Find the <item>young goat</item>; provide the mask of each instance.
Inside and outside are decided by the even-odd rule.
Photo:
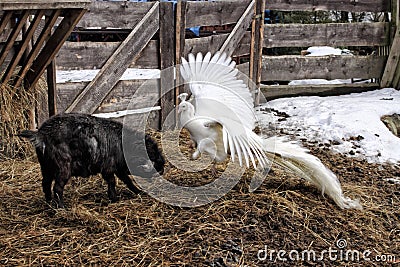
[[[165,161],[156,143],[148,134],[140,133],[136,131],[124,129],[124,135],[128,136],[124,141],[127,145],[129,153],[125,153],[126,159],[124,156],[122,136],[124,127],[121,123],[84,114],[60,114],[52,117],[43,123],[38,131],[25,130],[18,135],[22,137],[28,138],[35,147],[43,178],[42,186],[46,201],[50,202],[52,198],[51,187],[53,180],[55,181],[53,189],[55,198],[59,207],[64,207],[63,198],[64,187],[72,175],[86,177],[100,173],[108,185],[108,196],[112,202],[117,200],[115,185],[115,175],[126,184],[129,189],[135,193],[141,192],[132,182],[129,176],[130,172],[126,162],[130,162],[132,174],[147,178],[152,177],[155,173],[153,166],[158,173],[163,174]]]

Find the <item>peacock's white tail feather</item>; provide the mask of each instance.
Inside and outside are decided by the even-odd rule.
[[[291,142],[284,138],[272,137],[270,138],[264,139],[264,145],[267,152],[275,154],[274,162],[279,165],[294,172],[314,185],[324,194],[325,193],[340,207],[344,209],[362,209],[362,207],[358,200],[353,200],[348,197],[344,196],[340,183],[336,175],[330,170],[316,157],[308,153],[308,150],[302,147],[298,143]]]

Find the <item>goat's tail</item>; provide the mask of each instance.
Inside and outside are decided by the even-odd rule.
[[[326,167],[324,165],[318,158],[308,153],[308,150],[302,147],[298,143],[288,141],[284,138],[274,137],[264,139],[264,144],[266,152],[275,154],[274,162],[278,165],[294,172],[316,186],[323,194],[326,193],[340,207],[344,209],[363,209],[358,200],[353,200],[343,194],[340,182],[334,173]]]
[[[16,135],[20,137],[29,139],[29,141],[33,144],[37,151],[41,151],[44,155],[45,145],[45,144],[43,140],[37,131],[28,130],[24,130],[18,134]]]

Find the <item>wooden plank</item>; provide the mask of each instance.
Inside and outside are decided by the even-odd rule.
[[[400,64],[400,32],[398,29],[392,44],[386,65],[384,69],[381,81],[381,86],[382,88],[389,87],[393,86],[393,87],[397,86],[393,83],[393,79]]]
[[[35,43],[32,49],[27,58],[22,64],[22,66],[17,76],[18,77],[14,83],[13,87],[19,87],[22,83],[26,74],[29,70],[33,63],[36,57],[42,48],[43,45],[50,35],[53,27],[57,19],[61,12],[60,10],[54,10],[52,14],[49,18],[45,25],[43,30],[40,35],[38,39]]]
[[[235,50],[241,40],[245,34],[253,18],[254,12],[254,10],[255,0],[252,0],[249,4],[249,5],[245,10],[232,31],[227,38],[223,44],[220,49],[220,51],[224,52],[229,56],[231,56]]]
[[[58,70],[81,69],[99,69],[104,65],[107,60],[115,51],[122,42],[65,42],[56,57]],[[147,45],[140,53],[135,61],[130,63],[129,67],[134,68],[159,68],[159,45],[157,40],[151,40]]]
[[[375,83],[355,83],[351,84],[337,84],[315,85],[293,86],[285,85],[279,86],[271,86],[261,85],[261,91],[267,101],[279,98],[287,97],[308,96],[314,95],[317,96],[327,96],[340,95],[352,93],[359,93],[378,89],[380,88],[379,84]]]
[[[176,80],[176,94],[175,98],[176,98],[175,102],[179,104],[178,96],[181,92],[182,94],[185,90],[184,81],[180,73],[180,66],[182,57],[186,57],[185,50],[185,29],[187,26],[187,22],[188,2],[182,1],[178,1],[176,9],[175,35],[176,43],[175,58],[176,70],[175,74]],[[185,92],[190,93],[187,87]]]
[[[48,116],[50,117],[56,114],[57,114],[57,105],[56,98],[57,94],[56,81],[56,71],[55,64],[54,60],[48,65],[47,70],[47,76],[48,96]]]
[[[125,110],[129,107],[135,109],[145,108],[153,105],[159,97],[160,91],[160,86],[159,79],[155,79],[151,80],[120,80],[103,101],[96,111],[97,112],[111,112]],[[64,112],[77,96],[90,82],[80,82],[78,83],[61,83],[57,84],[57,98],[56,96],[58,112]]]
[[[90,6],[88,11],[82,18],[76,27],[81,27],[85,28],[92,27],[98,27],[105,28],[109,27],[113,28],[132,29],[149,11],[153,7],[153,3],[139,2],[129,2],[125,1],[115,2],[105,2],[93,1]]]
[[[201,26],[215,25],[219,25],[234,24],[239,20],[243,13],[244,8],[249,5],[250,0],[244,1],[227,1],[205,2],[199,2],[191,1],[187,2],[187,10],[186,19],[187,17],[186,27]]]
[[[0,65],[2,65],[9,51],[11,50],[18,35],[27,21],[28,15],[29,17],[29,12],[25,11],[18,17],[18,21],[16,25],[14,26],[12,31],[10,35],[7,40],[6,44],[5,44],[0,52]]]
[[[160,102],[161,108],[161,116],[159,129],[163,129],[163,125],[169,114],[175,110],[175,88],[174,73],[175,71],[173,67],[175,64],[175,37],[172,33],[175,29],[175,17],[172,2],[160,2],[160,18],[159,22],[160,28],[160,67],[161,71],[160,78],[161,91],[160,94],[161,98]],[[175,126],[175,116],[173,116],[173,121],[167,122]]]
[[[249,78],[256,86],[255,91],[256,89],[255,98],[255,104],[258,105],[259,101],[259,86],[261,82],[261,73],[262,51],[263,47],[264,25],[264,20],[265,0],[257,0],[254,10],[255,19],[252,24],[252,36],[250,54],[250,63]]]
[[[387,57],[383,56],[325,56],[321,57],[293,56],[263,56],[262,73],[262,81],[285,81],[307,79],[325,79],[329,80],[336,79],[343,79],[358,78],[362,79],[379,78],[381,77],[382,73]],[[246,66],[241,66],[242,68]]]
[[[272,10],[301,11],[307,11],[332,10],[354,12],[390,12],[390,0],[364,0],[362,1],[354,0],[347,1],[341,0],[319,1],[301,0],[268,0],[267,8]]]
[[[266,24],[264,30],[264,47],[270,48],[277,47],[297,47],[320,46],[328,45],[337,47],[338,46],[384,46],[389,44],[389,36],[390,24],[385,22],[379,22],[375,23],[341,23],[319,24]]]
[[[15,53],[2,78],[1,81],[5,84],[7,83],[14,73],[16,67],[23,55],[27,53],[28,47],[33,36],[44,14],[44,10],[39,10],[36,14],[34,19],[30,25],[26,33],[27,34],[24,34],[22,42],[19,45],[17,49],[16,48],[17,53]]]
[[[201,52],[204,54],[208,52],[214,53],[219,50],[219,49],[223,44],[229,34],[220,34],[218,35],[213,35],[205,37],[188,39],[185,40],[185,45],[184,54]],[[231,56],[237,56],[248,55],[250,50],[251,32],[247,31],[239,42],[235,50]]]
[[[92,0],[81,0],[77,1],[71,0],[59,0],[55,1],[39,0],[31,0],[27,1],[23,0],[2,0],[0,3],[0,10],[24,10],[47,9],[55,9],[78,8],[87,8],[91,1]]]
[[[5,11],[1,18],[0,23],[0,36],[5,36],[7,37],[2,37],[6,40],[8,39],[9,33],[8,31],[5,35],[3,35],[3,34],[6,29],[6,27],[8,24],[10,20],[13,15],[13,12],[11,11],[7,11],[6,13]],[[1,38],[0,41],[3,41]]]
[[[121,44],[115,52],[107,61],[95,78],[81,93],[68,108],[67,112],[93,113],[119,80],[129,65],[131,61],[135,59],[141,50],[145,47],[152,37],[157,31],[159,27],[158,23],[159,13],[159,3],[155,2],[147,15],[139,22],[128,36]]]
[[[64,42],[66,40],[76,24],[86,11],[82,9],[78,10],[73,9],[73,10],[68,11],[68,16],[65,17],[55,30],[43,47],[37,58],[32,64],[31,68],[27,71],[26,77],[27,85],[31,87],[35,85],[38,80],[45,70],[47,66],[53,59]]]

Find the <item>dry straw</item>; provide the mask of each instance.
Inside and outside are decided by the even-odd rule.
[[[24,157],[27,155],[32,155],[32,147],[16,136],[21,130],[28,129],[35,126],[30,118],[34,117],[35,110],[40,104],[38,99],[44,99],[47,91],[45,82],[41,79],[35,87],[28,90],[22,87],[18,88],[15,88],[9,85],[2,84],[0,90],[0,157],[8,157],[12,158],[17,157]]]
[[[57,210],[46,204],[41,189],[40,167],[35,160],[11,159],[0,161],[0,263],[9,266],[222,266],[299,266],[322,265],[320,262],[271,262],[258,259],[257,255],[260,249],[281,250],[299,250],[312,249],[318,253],[331,247],[335,249],[338,238],[346,240],[348,249],[361,251],[368,250],[372,252],[371,257],[380,254],[396,254],[399,258],[400,242],[399,185],[387,183],[384,179],[399,176],[399,169],[392,166],[379,166],[333,154],[316,146],[312,151],[339,175],[346,194],[353,198],[360,198],[365,209],[361,211],[340,210],[332,201],[321,196],[317,189],[296,177],[275,167],[260,188],[254,193],[247,192],[252,170],[245,173],[240,183],[228,194],[216,202],[196,208],[182,208],[165,205],[145,194],[134,195],[122,184],[117,185],[120,201],[110,204],[107,199],[106,185],[99,176],[87,178],[72,178],[65,191],[66,209]],[[185,172],[172,166],[167,166],[165,176],[168,180],[185,185],[198,185],[211,180],[209,169],[196,173]],[[324,259],[326,266],[353,266],[354,262]],[[190,149],[185,140],[182,144],[184,153],[189,154]],[[354,263],[366,266],[379,266],[371,262]],[[223,171],[225,164],[219,164],[218,171]],[[161,134],[152,132],[159,140]]]

